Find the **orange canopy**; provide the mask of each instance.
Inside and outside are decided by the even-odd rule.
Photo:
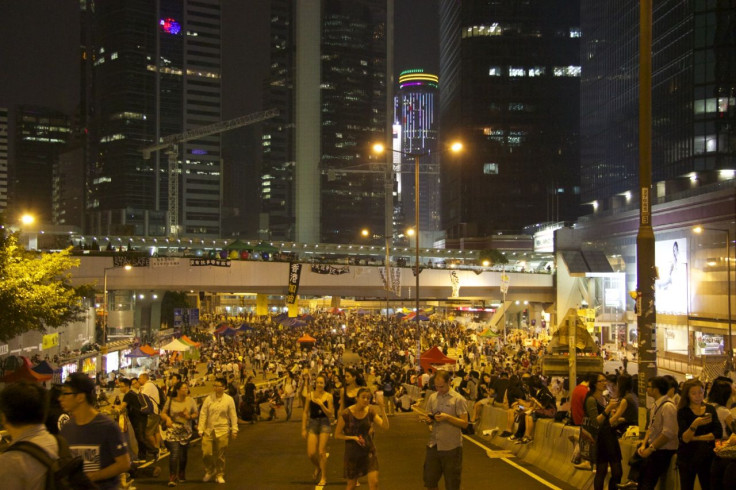
[[[300,337],[297,341],[300,343],[315,343],[316,339],[305,333],[305,334]]]
[[[420,360],[420,365],[424,371],[428,371],[432,365],[441,364],[455,364],[457,360],[445,356],[439,348],[435,346],[426,351],[421,355]]]
[[[153,348],[149,345],[145,345],[140,347],[140,350],[150,356],[159,355],[159,351]]]

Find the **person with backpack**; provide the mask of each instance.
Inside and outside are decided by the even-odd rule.
[[[127,445],[117,424],[107,416],[100,413],[95,408],[95,382],[84,373],[73,373],[66,380],[62,388],[61,399],[62,406],[72,417],[62,428],[60,434],[68,443],[71,453],[82,458],[86,475],[102,490],[116,490],[120,488],[120,475],[130,470],[131,463]]]
[[[138,379],[140,386],[140,393],[145,396],[150,400],[152,405],[150,411],[147,415],[147,421],[145,433],[146,440],[151,447],[154,448],[154,459],[158,460],[162,440],[160,432],[160,422],[161,392],[159,388],[149,377],[148,373],[141,373]],[[144,413],[148,410],[143,409]]]
[[[193,421],[197,418],[198,412],[196,402],[189,395],[189,387],[187,383],[179,381],[173,388],[176,396],[169,398],[161,413],[161,418],[166,428],[165,437],[165,443],[170,452],[169,464],[170,476],[168,486],[175,486],[179,483],[183,483],[186,479],[187,452],[193,432]]]
[[[10,436],[13,442],[9,449],[0,455],[0,480],[4,489],[11,490],[42,490],[46,488],[48,470],[43,463],[27,453],[13,448],[23,441],[36,445],[46,452],[48,457],[55,461],[59,456],[59,447],[56,439],[44,426],[46,392],[38,385],[26,383],[14,383],[7,386],[0,394],[0,420]]]

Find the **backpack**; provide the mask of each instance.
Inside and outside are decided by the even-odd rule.
[[[143,415],[149,415],[154,413],[153,402],[150,397],[142,393],[137,393],[138,398],[140,406],[140,410]]]
[[[166,403],[167,398],[165,390],[164,390],[157,384],[154,385],[158,388],[159,400],[159,412],[162,410]]]
[[[9,447],[6,451],[19,451],[29,455],[47,467],[46,490],[92,490],[98,488],[84,472],[84,460],[79,456],[73,455],[66,440],[58,435],[54,435],[57,441],[59,449],[59,459],[53,460],[45,450],[36,444],[28,441],[20,441]]]

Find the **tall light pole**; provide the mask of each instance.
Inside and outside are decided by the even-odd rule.
[[[117,269],[120,267],[112,267],[104,268],[103,273],[103,314],[102,337],[102,343],[100,351],[103,355],[107,355],[107,341],[108,319],[108,302],[107,273],[111,270]],[[122,267],[127,271],[131,270],[133,268],[129,263]]]
[[[715,231],[725,233],[726,237],[726,253],[727,275],[727,304],[728,326],[728,343],[727,341],[729,369],[733,367],[732,325],[731,296],[731,263],[730,240],[730,230],[698,226],[693,229],[694,233],[701,234],[704,230]]]
[[[420,272],[419,255],[419,236],[420,232],[419,225],[420,194],[419,181],[419,168],[420,158],[429,154],[429,152],[403,152],[398,150],[390,149],[390,151],[404,155],[413,157],[414,161],[414,180],[415,186],[414,190],[415,198],[415,224],[414,229],[415,243],[415,319],[417,343],[416,368],[420,370],[421,343],[421,336],[419,312],[420,294],[420,283],[419,276]],[[450,151],[457,154],[463,150],[463,145],[459,142],[455,142],[450,145]],[[378,143],[373,146],[373,152],[380,154],[387,150],[384,145]]]

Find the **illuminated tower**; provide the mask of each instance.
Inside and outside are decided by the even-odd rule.
[[[436,152],[438,134],[435,107],[438,88],[438,75],[425,73],[423,69],[412,69],[401,72],[399,78],[399,90],[395,99],[394,123],[399,135],[399,150],[404,153],[419,154],[429,154],[420,158],[420,207],[419,228],[422,235],[419,240],[424,243],[431,244],[441,229],[440,204],[439,157]],[[399,234],[406,228],[413,226],[415,198],[414,179],[414,157],[402,155],[400,159],[400,170],[397,189],[399,214],[400,220],[397,224]]]
[[[104,234],[166,235],[167,202],[167,156],[162,152],[155,153],[150,160],[144,160],[139,149],[167,135],[176,134],[221,120],[220,0],[164,0],[152,1],[133,0],[122,2],[82,2],[82,9],[91,9],[93,15],[83,16],[83,22],[91,22],[92,43],[84,63],[91,63],[94,83],[91,106],[94,117],[92,132],[97,148],[97,157],[88,174],[87,232]],[[178,147],[179,191],[179,224],[181,235],[220,236],[221,160],[220,135],[212,135],[182,144]]]

